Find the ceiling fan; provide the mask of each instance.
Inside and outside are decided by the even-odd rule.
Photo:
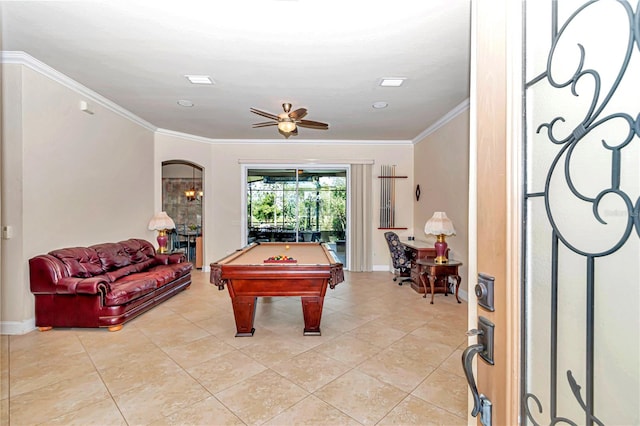
[[[256,109],[257,108],[250,108],[250,111],[257,114],[275,121],[267,121],[253,124],[253,128],[258,128],[272,126],[277,126],[278,132],[286,138],[292,136],[297,136],[298,133],[297,126],[315,129],[328,130],[328,124],[310,120],[306,120],[302,119],[307,115],[307,109],[301,108],[291,111],[292,104],[288,103],[283,103],[282,105],[284,112],[277,115]]]

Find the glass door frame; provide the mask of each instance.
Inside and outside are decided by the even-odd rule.
[[[350,256],[351,214],[351,169],[350,164],[336,163],[311,163],[297,162],[293,163],[265,162],[243,162],[241,165],[241,221],[241,239],[240,244],[242,248],[248,244],[247,190],[247,174],[249,169],[298,169],[311,170],[334,169],[344,169],[346,173],[346,202],[345,259],[346,259],[344,267],[348,270],[351,261]],[[298,221],[299,219],[298,211],[296,215]]]

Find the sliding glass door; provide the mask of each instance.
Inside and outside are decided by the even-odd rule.
[[[346,169],[256,168],[247,170],[247,242],[273,241],[284,242],[327,242],[345,262],[347,202],[346,185],[347,173]]]

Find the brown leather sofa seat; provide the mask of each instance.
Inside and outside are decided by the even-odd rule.
[[[192,264],[186,261],[184,254],[157,254],[152,244],[145,240],[130,239],[116,243],[106,243],[85,247],[64,248],[52,251],[45,255],[38,255],[29,260],[31,290],[35,297],[36,311],[36,325],[42,329],[54,327],[107,327],[111,330],[119,329],[127,321],[137,316],[188,287],[191,283]]]

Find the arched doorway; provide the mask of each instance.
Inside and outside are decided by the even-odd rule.
[[[203,258],[202,253],[203,243],[202,239],[203,233],[203,200],[204,196],[203,173],[204,169],[197,164],[182,160],[170,160],[162,163],[162,208],[174,221],[177,228],[170,233],[170,241],[169,248],[173,251],[183,251],[189,261],[193,263],[195,268],[202,268]]]

